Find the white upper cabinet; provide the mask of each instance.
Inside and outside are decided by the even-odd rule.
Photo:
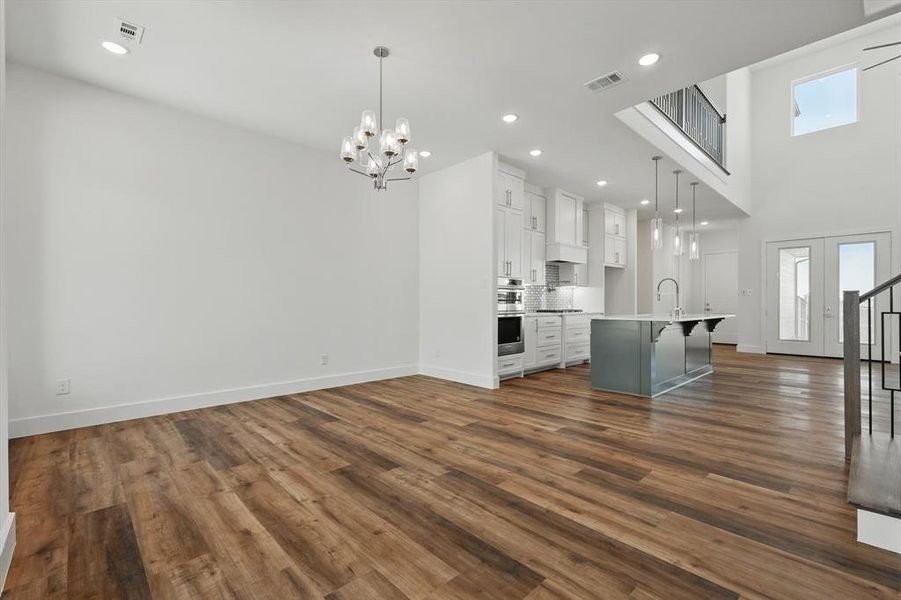
[[[521,211],[497,207],[495,217],[496,265],[498,277],[504,277],[523,278],[523,215]]]
[[[587,247],[589,244],[589,215],[588,210],[583,209],[582,214],[582,245]]]
[[[559,284],[567,286],[588,286],[589,282],[588,264],[565,263],[559,264]]]
[[[584,217],[583,201],[581,197],[559,189],[550,189],[546,191],[547,205],[547,225],[546,229],[547,243],[547,260],[580,263],[587,263],[587,250],[583,243],[583,225]]]
[[[523,245],[522,241],[523,219],[523,212],[512,210],[505,211],[506,216],[505,231],[505,240],[506,256],[509,263],[509,277],[523,278]]]
[[[524,206],[524,185],[524,173],[519,170],[500,163],[495,180],[495,196],[496,204],[518,210],[523,210]]]
[[[546,264],[546,255],[545,236],[539,232],[533,231],[525,230],[522,232],[523,240],[523,257],[522,261],[524,274],[523,278],[525,284],[542,285],[546,284],[545,268]]]
[[[544,195],[527,189],[525,192],[525,229],[545,233],[546,229],[546,208],[547,202]]]
[[[605,208],[605,233],[608,235],[612,235],[626,237],[626,218],[624,214],[610,208]]]
[[[625,213],[621,208],[609,204],[604,207],[605,243],[604,262],[605,266],[622,268],[626,266],[627,226],[627,221]]]

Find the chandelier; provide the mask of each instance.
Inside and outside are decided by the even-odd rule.
[[[382,46],[377,46],[372,53],[379,59],[379,106],[378,121],[374,110],[363,110],[360,125],[355,128],[352,136],[344,137],[341,146],[340,157],[351,171],[371,178],[375,189],[379,191],[387,189],[387,182],[409,180],[418,168],[418,155],[416,150],[407,146],[411,138],[409,121],[405,118],[397,118],[394,129],[379,129],[383,123],[382,116],[382,62],[389,54],[389,48]],[[398,164],[406,172],[406,176],[393,170]],[[396,178],[391,175],[401,175]]]

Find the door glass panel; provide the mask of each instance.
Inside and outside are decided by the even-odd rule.
[[[810,247],[779,248],[779,339],[790,341],[810,341],[809,310],[810,290]]]
[[[839,343],[843,343],[843,290],[856,290],[863,293],[872,289],[876,286],[875,275],[876,246],[874,241],[863,242],[839,244],[838,250],[839,288],[839,297],[837,298],[838,314],[837,326]],[[866,343],[867,337],[867,317],[866,302],[860,305],[860,338],[862,343]]]

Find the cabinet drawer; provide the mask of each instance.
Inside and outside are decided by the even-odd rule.
[[[538,317],[538,328],[555,328],[559,330],[561,325],[561,317]]]
[[[568,345],[566,352],[566,361],[581,360],[588,359],[590,356],[590,343],[580,343],[578,344]]]
[[[560,345],[555,347],[545,348],[538,348],[536,355],[536,365],[560,364],[561,360],[561,349]]]
[[[586,327],[581,327],[577,328],[567,328],[566,333],[566,340],[567,344],[571,344],[588,343],[590,340],[590,329]]]
[[[523,368],[523,359],[522,355],[512,356],[498,357],[498,374],[501,376],[521,372]]]
[[[555,329],[547,329],[541,330],[540,328],[536,336],[536,346],[538,347],[552,345],[560,345],[561,341],[561,333],[559,328]]]
[[[591,327],[590,326],[591,316],[587,315],[581,315],[577,316],[567,316],[565,321],[567,329],[574,328],[583,328],[587,329]]]

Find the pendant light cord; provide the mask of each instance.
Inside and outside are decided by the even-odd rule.
[[[696,184],[693,184],[692,187],[693,194],[692,211],[692,232],[694,233],[696,229],[696,217],[695,219],[696,211]]]
[[[380,131],[384,128],[383,117],[383,111],[382,107],[383,103],[383,56],[379,56],[379,121],[378,126]]]

